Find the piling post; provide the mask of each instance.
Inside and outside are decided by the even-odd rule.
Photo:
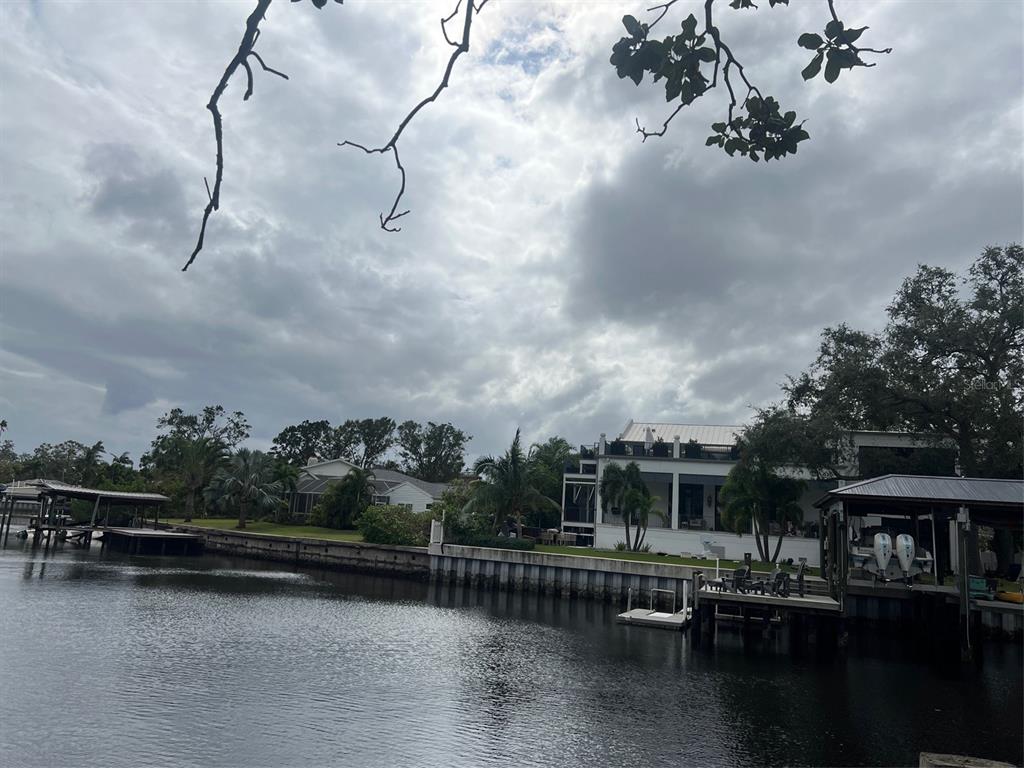
[[[961,659],[968,662],[972,656],[972,650],[970,632],[970,599],[969,586],[970,582],[967,547],[968,541],[968,533],[970,529],[969,512],[965,506],[960,506],[957,515],[957,523],[958,531],[957,542],[959,569],[958,587],[959,593]]]

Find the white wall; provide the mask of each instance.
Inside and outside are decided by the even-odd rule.
[[[432,504],[434,500],[430,495],[418,487],[410,483],[406,482],[392,489],[388,495],[391,504],[396,505],[406,504],[411,506],[413,512],[425,512],[428,504]]]
[[[691,531],[648,528],[644,543],[650,543],[652,551],[678,555],[683,552],[693,555],[700,554],[704,549],[702,541],[707,540],[717,546],[725,547],[725,559],[742,560],[744,553],[751,552],[753,559],[758,560],[757,545],[752,535],[745,536],[717,531]],[[806,557],[809,565],[820,566],[819,540],[815,539],[785,537],[779,557],[780,561],[790,557],[797,561],[801,557]],[[599,549],[613,549],[616,543],[625,539],[625,532],[623,526],[597,525],[595,529],[595,547]],[[770,545],[773,549],[778,537],[770,537]]]

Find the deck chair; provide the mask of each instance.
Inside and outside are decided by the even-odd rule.
[[[790,578],[789,574],[776,568],[768,579],[758,580],[754,582],[750,585],[750,591],[758,593],[762,595],[768,595],[782,597],[788,597],[790,593]]]
[[[805,573],[807,566],[806,559],[802,558],[798,566],[795,578],[798,596],[801,597],[805,597]]]
[[[727,590],[736,593],[745,593],[751,588],[750,568],[745,565],[734,570],[730,576],[724,577],[725,586]]]
[[[730,574],[715,579],[711,579],[706,582],[709,589],[721,592],[745,592],[749,585],[749,570],[746,566],[742,566],[736,569]]]

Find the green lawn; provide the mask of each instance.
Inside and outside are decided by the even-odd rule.
[[[539,544],[535,546],[535,551],[550,554],[578,555],[596,557],[680,565],[693,566],[707,570],[715,568],[715,561],[693,558],[684,558],[673,555],[659,555],[651,553],[605,550]],[[752,570],[758,572],[771,572],[774,567],[770,564],[754,561],[752,565]],[[729,560],[722,560],[718,562],[721,569],[734,569],[742,566],[741,562]],[[812,568],[805,571],[809,575],[817,575],[818,569]],[[795,568],[786,570],[795,571]]]
[[[355,542],[362,542],[363,538],[360,532],[352,530],[341,530],[312,526],[281,524],[259,521],[253,521],[246,524],[245,533],[258,533],[292,537],[324,539]],[[216,518],[195,518],[187,525],[224,530],[234,530],[237,525],[237,518],[228,519]],[[170,524],[185,524],[182,519],[169,519],[161,521]]]

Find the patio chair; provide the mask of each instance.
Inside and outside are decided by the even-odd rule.
[[[788,598],[790,595],[790,588],[791,578],[789,573],[776,569],[772,575],[769,588],[772,595],[775,596]]]
[[[720,582],[719,591],[729,591],[735,593],[746,593],[751,586],[750,569],[746,566],[741,566],[733,571],[731,575],[727,575],[712,582]]]
[[[807,563],[806,558],[801,558],[797,570],[795,578],[798,596],[803,598],[805,595],[805,572],[807,568]]]

